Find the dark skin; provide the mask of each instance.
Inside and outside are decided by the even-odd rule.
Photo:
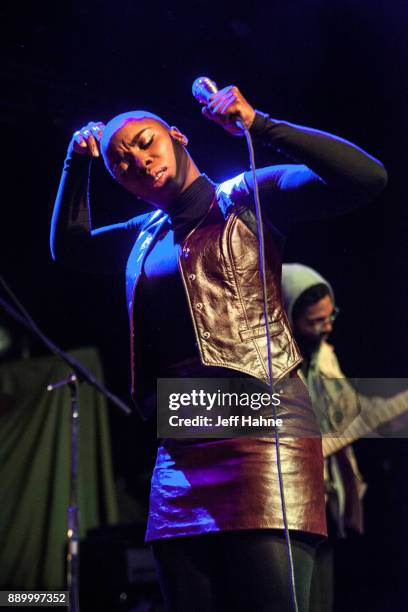
[[[168,127],[158,118],[137,112],[129,115],[116,117],[105,126],[102,122],[91,122],[73,134],[70,146],[76,153],[97,157],[102,154],[106,167],[114,178],[129,192],[159,208],[169,210],[174,199],[184,191],[201,174],[186,148],[188,140],[175,126]],[[202,111],[204,116],[222,126],[225,130],[233,135],[242,135],[242,131],[235,125],[238,118],[249,129],[255,117],[255,111],[235,86],[229,86],[212,95],[208,104]]]
[[[142,117],[125,121],[113,121],[113,133],[111,137],[102,139],[101,148],[106,167],[118,182],[132,194],[160,208],[166,209],[169,203],[190,185],[200,174],[199,170],[184,148],[187,143],[187,138],[174,126],[168,129],[159,122],[149,118]]]
[[[317,302],[305,308],[301,314],[294,322],[294,329],[295,337],[298,343],[302,353],[308,359],[314,351],[317,350],[322,341],[327,340],[333,328],[333,322],[329,320],[334,310],[334,305],[331,296],[326,295]]]

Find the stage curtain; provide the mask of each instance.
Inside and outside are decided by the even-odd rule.
[[[0,580],[2,588],[39,589],[62,589],[65,585],[65,558],[67,511],[69,496],[70,442],[70,394],[66,386],[50,393],[46,391],[47,384],[60,380],[68,375],[68,367],[54,356],[8,363],[0,366]],[[84,537],[88,529],[118,522],[117,504],[112,470],[109,432],[106,401],[103,396],[84,382],[80,385],[79,452],[79,468],[78,491],[80,514],[80,536]],[[98,377],[102,376],[101,364],[96,349],[86,348],[71,353]]]

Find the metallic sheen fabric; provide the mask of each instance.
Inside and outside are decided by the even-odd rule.
[[[159,448],[152,480],[149,517],[146,540],[150,541],[163,538],[193,535],[217,531],[266,528],[283,529],[283,521],[277,466],[275,440],[271,437],[244,437],[232,439],[164,440]],[[307,391],[296,385],[297,393],[289,391],[285,394],[284,406],[280,415],[285,424],[280,434],[280,453],[287,517],[290,529],[321,535],[326,535],[321,439]]]
[[[199,224],[189,233],[180,246],[179,267],[193,324],[201,362],[207,366],[228,368],[264,380],[268,379],[266,335],[262,287],[259,271],[259,258],[256,219],[250,205],[250,200],[243,175],[239,175],[229,187],[229,193],[221,183],[209,212]],[[266,270],[269,290],[268,301],[268,317],[272,344],[273,376],[275,380],[281,379],[301,363],[301,357],[295,341],[292,336],[282,304],[280,286],[281,264],[281,237],[271,226],[265,234],[266,244]],[[135,291],[146,257],[168,216],[156,210],[141,231],[128,260],[127,269],[127,292],[131,337],[132,395],[136,398],[138,386],[144,383],[136,378],[143,358],[142,350],[138,342],[138,331],[134,326]]]

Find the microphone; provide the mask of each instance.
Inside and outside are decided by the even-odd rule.
[[[196,100],[203,105],[207,105],[209,101],[210,96],[218,92],[218,88],[215,82],[209,78],[204,76],[196,78],[192,86],[192,93]],[[237,119],[235,123],[238,128],[245,131],[245,127],[240,119]]]
[[[207,104],[211,95],[218,92],[218,88],[215,82],[207,77],[202,76],[197,78],[194,82],[192,88],[192,93],[198,102],[205,105]]]

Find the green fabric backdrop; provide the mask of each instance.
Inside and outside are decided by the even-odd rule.
[[[10,363],[0,366],[0,582],[2,587],[26,589],[59,589],[65,586],[66,515],[69,496],[70,439],[70,396],[68,388],[61,388],[51,393],[46,391],[47,384],[68,376],[68,368],[54,356]],[[80,384],[79,482],[80,534],[82,538],[88,529],[118,521],[117,505],[113,477],[106,401],[97,391],[85,384]],[[71,353],[100,378],[102,374],[100,361],[96,349],[79,349]]]

